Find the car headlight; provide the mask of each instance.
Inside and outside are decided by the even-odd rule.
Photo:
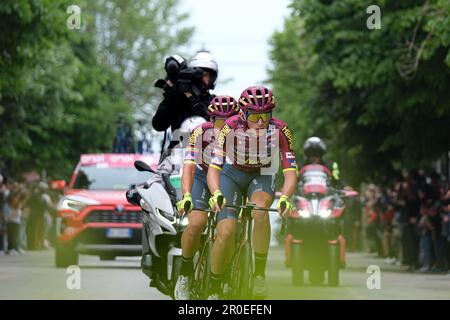
[[[86,206],[93,205],[98,205],[99,203],[98,201],[80,196],[76,195],[70,195],[64,197],[58,202],[57,207],[58,210],[70,210],[74,211],[79,212],[85,208]]]
[[[321,209],[319,212],[319,216],[323,218],[327,218],[330,217],[331,213],[331,210],[329,209]]]
[[[76,200],[70,199],[71,198],[66,198],[61,201],[60,208],[64,210],[73,210],[79,212],[85,207],[88,205],[87,203]]]
[[[304,210],[300,209],[302,210],[298,210],[299,215],[304,218],[309,218],[311,215],[309,210]]]

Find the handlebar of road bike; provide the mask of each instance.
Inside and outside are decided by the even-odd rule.
[[[223,206],[223,208],[245,209],[258,210],[263,211],[274,212],[278,212],[278,209],[270,208],[257,207],[255,203],[249,202],[248,202],[244,205],[227,205]],[[194,210],[192,211],[197,210],[214,213],[218,213],[213,209],[195,208],[191,209]],[[222,208],[224,197],[219,195],[217,203],[220,208]],[[189,209],[190,203],[186,203],[184,209],[184,213],[182,217],[187,213]],[[282,212],[286,209],[286,204],[282,203],[280,208]]]

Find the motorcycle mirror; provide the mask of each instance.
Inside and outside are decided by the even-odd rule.
[[[134,164],[135,168],[139,171],[145,171],[155,173],[153,169],[148,165],[144,162],[140,160],[136,160]]]

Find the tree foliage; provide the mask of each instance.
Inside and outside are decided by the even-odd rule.
[[[374,2],[355,0],[326,1],[304,0],[292,0],[290,16],[285,21],[284,30],[273,35],[271,56],[274,64],[270,74],[279,102],[280,108],[297,135],[298,148],[307,136],[316,135],[323,137],[331,150],[329,157],[334,158],[342,164],[349,180],[358,180],[390,174],[394,169],[426,165],[450,149],[450,59],[450,2],[443,0],[408,0],[402,1],[386,0],[375,3],[381,8],[381,29],[369,30],[366,25],[369,15],[365,10]]]
[[[164,61],[166,57],[177,52],[178,48],[187,43],[193,32],[193,27],[187,26],[188,14],[180,12],[178,8],[179,0],[119,0],[113,1],[103,0],[89,2],[87,9],[92,16],[97,16],[95,27],[97,31],[97,43],[102,61],[111,65],[114,71],[120,74],[125,91],[125,97],[127,101],[134,109],[148,114],[153,111],[151,105],[155,98],[160,99],[161,94],[160,90],[153,87],[155,79],[164,75]]]
[[[13,175],[29,169],[46,169],[50,175],[69,175],[81,153],[96,152],[111,152],[115,134],[117,115],[131,117],[134,110],[131,106],[135,100],[142,102],[150,98],[145,89],[152,86],[153,80],[148,77],[128,82],[124,80],[123,65],[130,64],[136,59],[134,66],[136,73],[161,68],[163,62],[162,55],[188,38],[187,34],[173,36],[155,32],[155,38],[161,37],[160,44],[165,40],[171,45],[153,50],[141,49],[139,55],[133,55],[138,51],[135,44],[140,39],[141,28],[147,28],[149,24],[143,24],[144,17],[131,25],[137,13],[144,15],[146,19],[158,25],[159,31],[169,28],[174,33],[173,22],[165,24],[163,15],[157,19],[149,12],[128,1],[118,1],[118,5],[127,5],[119,21],[127,32],[123,36],[124,51],[130,52],[123,64],[105,61],[104,57],[113,52],[99,40],[106,31],[96,26],[95,22],[102,17],[112,18],[112,14],[102,6],[112,2],[98,3],[99,7],[92,11],[91,2],[80,1],[82,24],[81,30],[67,28],[66,21],[69,16],[66,10],[72,4],[68,1],[34,0],[9,0],[0,2],[0,168],[5,167]],[[170,1],[163,8],[176,7],[176,1]],[[150,6],[158,5],[161,1],[144,1]],[[112,42],[120,43],[119,39],[111,38]],[[181,40],[171,41],[179,36]],[[163,9],[153,9],[158,12]],[[145,29],[146,33],[153,31]]]

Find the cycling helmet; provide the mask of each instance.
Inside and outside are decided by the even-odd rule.
[[[306,141],[303,148],[305,155],[309,158],[312,156],[316,156],[321,157],[325,154],[326,150],[326,146],[325,144],[320,138],[316,137],[311,137],[306,140]]]
[[[217,97],[213,98],[208,106],[208,114],[211,118],[214,117],[230,117],[239,113],[239,107],[237,101],[233,97],[225,95],[217,96]]]
[[[252,86],[245,89],[241,94],[239,101],[239,105],[241,109],[245,112],[249,111],[252,112],[268,112],[272,111],[275,107],[275,99],[271,90],[263,86]]]
[[[194,56],[188,64],[188,67],[194,68],[195,67],[204,69],[211,72],[212,79],[210,87],[212,89],[214,88],[216,79],[217,79],[218,73],[218,65],[215,59],[210,52],[206,51],[198,51]]]

